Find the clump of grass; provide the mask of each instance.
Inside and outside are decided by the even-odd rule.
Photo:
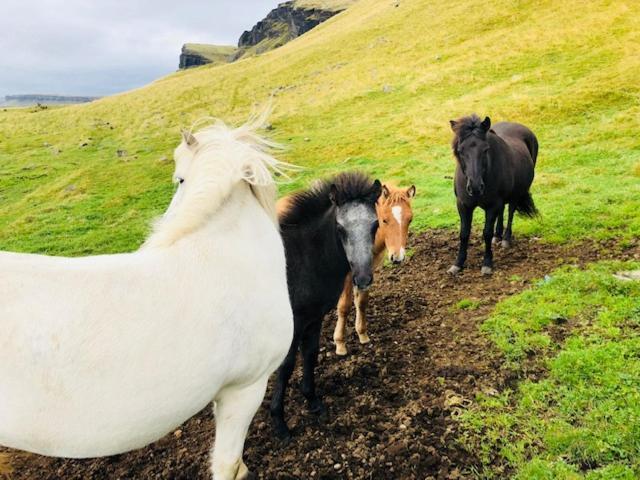
[[[481,458],[483,465],[481,476],[488,478],[501,478],[510,471],[515,479],[635,479],[640,475],[640,308],[640,282],[626,282],[615,279],[612,274],[618,270],[638,268],[638,264],[601,263],[582,271],[575,268],[561,270],[553,275],[554,280],[539,285],[502,303],[484,327],[516,367],[526,360],[522,355],[530,347],[547,346],[539,360],[548,366],[548,376],[539,380],[525,380],[513,391],[506,391],[496,396],[478,396],[476,405],[462,414],[461,421],[465,429],[464,444]],[[574,333],[562,344],[555,344],[545,331],[550,313],[559,311],[569,317],[576,325]]]
[[[479,308],[482,302],[480,300],[471,298],[465,298],[455,303],[454,309],[459,310],[475,310]]]

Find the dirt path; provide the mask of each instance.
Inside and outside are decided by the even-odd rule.
[[[377,278],[370,305],[370,323],[371,345],[359,346],[351,324],[348,341],[349,355],[342,359],[333,353],[332,334],[335,318],[325,321],[321,358],[318,370],[318,385],[330,413],[328,423],[320,424],[306,412],[302,395],[298,392],[299,371],[294,377],[287,405],[289,423],[295,434],[292,444],[283,447],[272,438],[266,400],[253,422],[246,445],[245,459],[250,469],[263,479],[464,479],[477,461],[458,445],[455,412],[479,391],[502,388],[513,379],[508,371],[501,369],[501,360],[487,340],[478,331],[478,326],[498,301],[527,287],[532,279],[540,278],[562,264],[575,263],[580,264],[606,258],[640,258],[640,242],[622,249],[616,242],[588,243],[570,248],[546,245],[532,239],[520,240],[508,253],[497,249],[495,274],[488,279],[480,276],[481,251],[478,237],[470,249],[468,269],[458,278],[451,278],[445,273],[455,254],[456,234],[448,231],[434,231],[413,238],[414,254],[403,266],[384,269]],[[213,417],[209,408],[184,425],[181,429],[143,450],[109,458],[82,461],[53,459],[24,454],[13,455],[13,480],[148,479],[208,479],[208,451],[213,438]],[[455,309],[456,302],[466,298],[482,301],[476,310]]]

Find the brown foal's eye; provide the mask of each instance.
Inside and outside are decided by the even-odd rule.
[[[383,219],[382,222],[383,224],[387,224],[389,222],[385,219]]]

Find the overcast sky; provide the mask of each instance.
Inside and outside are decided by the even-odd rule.
[[[31,93],[81,95],[107,95],[140,86],[177,69],[181,47],[185,43],[235,44],[243,31],[249,29],[280,1],[270,0],[0,0],[0,100],[7,94],[24,94]]]

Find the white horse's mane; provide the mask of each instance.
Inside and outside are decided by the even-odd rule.
[[[247,182],[259,203],[276,225],[278,225],[275,204],[277,190],[273,174],[287,177],[286,171],[297,167],[278,160],[271,155],[272,150],[282,148],[278,144],[258,134],[257,130],[263,126],[269,112],[265,111],[262,115],[253,118],[238,128],[231,128],[219,120],[207,118],[197,121],[194,126],[208,120],[209,125],[192,133],[197,142],[185,184],[183,196],[176,208],[167,210],[166,214],[155,222],[152,235],[145,241],[144,247],[156,247],[169,246],[181,238],[199,229],[220,207],[227,199],[236,183],[243,181]],[[176,165],[180,162],[180,146],[176,151]],[[183,142],[182,154],[188,151],[187,144]]]

